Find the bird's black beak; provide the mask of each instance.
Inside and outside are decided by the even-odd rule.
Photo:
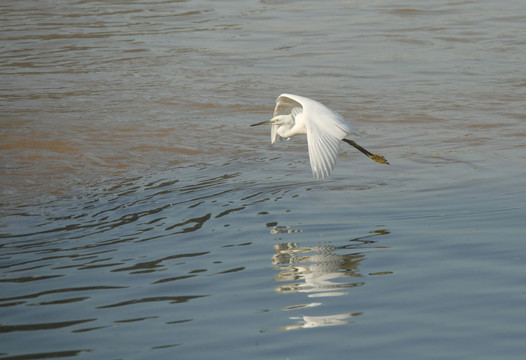
[[[250,125],[251,126],[256,126],[270,124],[270,120],[268,120],[258,123]]]

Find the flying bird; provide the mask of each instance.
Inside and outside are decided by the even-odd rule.
[[[297,135],[307,135],[309,156],[312,172],[316,179],[324,178],[329,175],[333,169],[339,154],[341,141],[348,143],[376,162],[385,164],[389,164],[385,157],[370,152],[353,141],[345,138],[351,134],[359,134],[358,129],[349,123],[339,114],[313,99],[301,96],[289,94],[282,94],[277,99],[272,119],[251,125],[251,126],[271,124],[271,144],[276,143],[278,139],[284,138],[288,139]]]

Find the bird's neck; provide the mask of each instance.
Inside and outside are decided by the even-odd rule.
[[[291,125],[283,125],[278,129],[278,133],[281,137],[285,138],[289,138],[295,136],[295,135],[306,134],[306,133],[305,129],[299,126],[290,124]]]
[[[304,119],[301,113],[298,116],[294,117],[291,115],[289,115],[288,122],[284,124],[279,128],[278,133],[281,137],[288,138],[292,137],[296,135],[307,134]]]

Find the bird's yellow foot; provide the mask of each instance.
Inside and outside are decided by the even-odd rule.
[[[389,164],[389,162],[384,158],[386,157],[377,154],[373,154],[369,156],[371,159],[378,163]]]

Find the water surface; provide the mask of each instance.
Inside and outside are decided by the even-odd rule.
[[[522,359],[526,346],[525,234],[526,204],[525,102],[526,92],[524,7],[521,1],[449,1],[425,2],[283,1],[67,2],[23,0],[0,5],[0,147],[1,184],[0,263],[0,359],[75,358],[140,359],[153,358],[202,359],[210,358],[293,359],[345,358],[389,359]],[[364,132],[358,143],[389,158],[391,167],[374,163],[351,148],[344,148],[332,177],[324,181],[312,180],[304,138],[270,145],[269,129],[248,127],[271,116],[276,96],[285,92],[313,97],[338,111]]]

